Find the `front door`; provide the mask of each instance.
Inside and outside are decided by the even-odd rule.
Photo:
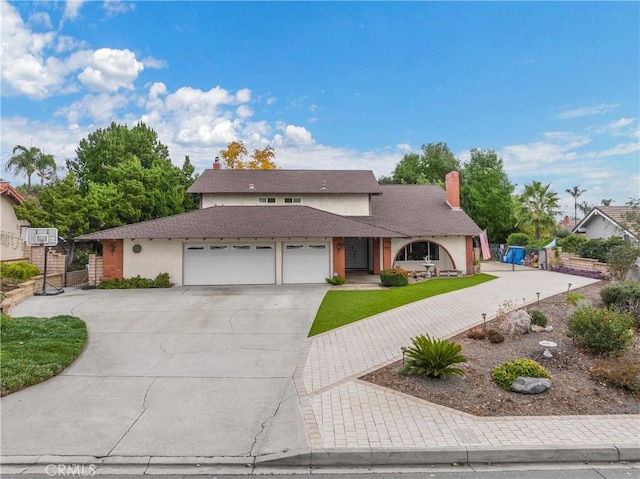
[[[345,269],[368,269],[368,238],[345,238]]]

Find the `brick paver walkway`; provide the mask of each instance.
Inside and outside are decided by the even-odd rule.
[[[590,279],[537,270],[521,269],[516,271],[505,270],[492,272],[498,279],[471,288],[450,293],[410,304],[308,339],[294,378],[302,406],[312,448],[398,448],[417,447],[593,445],[617,443],[636,444],[640,442],[640,415],[628,415],[529,417],[476,417],[361,381],[357,378],[367,372],[400,359],[402,346],[408,346],[412,337],[425,333],[442,338],[451,337],[482,322],[481,312],[487,312],[487,321],[493,318],[504,301],[508,300],[520,305],[535,303],[539,291],[540,299],[593,283]]]

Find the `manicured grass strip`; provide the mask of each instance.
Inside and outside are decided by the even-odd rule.
[[[80,354],[87,340],[87,332],[85,323],[81,319],[70,316],[59,316],[48,318],[23,317],[10,319],[3,315],[0,343],[0,393],[5,395],[45,380],[60,373]]]
[[[310,331],[309,336],[313,336],[379,313],[416,301],[449,292],[477,285],[496,278],[486,274],[478,274],[471,276],[456,278],[444,278],[434,279],[402,287],[391,288],[387,290],[346,291],[332,290],[325,295]]]

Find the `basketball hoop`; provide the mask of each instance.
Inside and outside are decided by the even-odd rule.
[[[29,246],[44,246],[44,265],[42,290],[34,293],[37,295],[56,295],[61,293],[65,290],[53,287],[49,292],[47,289],[47,270],[48,250],[50,246],[56,246],[58,242],[58,230],[55,228],[28,228],[27,233],[26,244]]]

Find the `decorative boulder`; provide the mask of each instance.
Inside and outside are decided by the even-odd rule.
[[[503,331],[510,335],[517,335],[528,334],[531,329],[531,317],[527,311],[523,310],[518,310],[508,314],[502,326]]]
[[[543,332],[547,330],[543,327],[538,325],[532,324],[531,327],[531,331],[534,332]]]
[[[519,377],[511,384],[510,389],[511,391],[524,394],[537,394],[547,391],[551,386],[551,380],[545,378]]]

